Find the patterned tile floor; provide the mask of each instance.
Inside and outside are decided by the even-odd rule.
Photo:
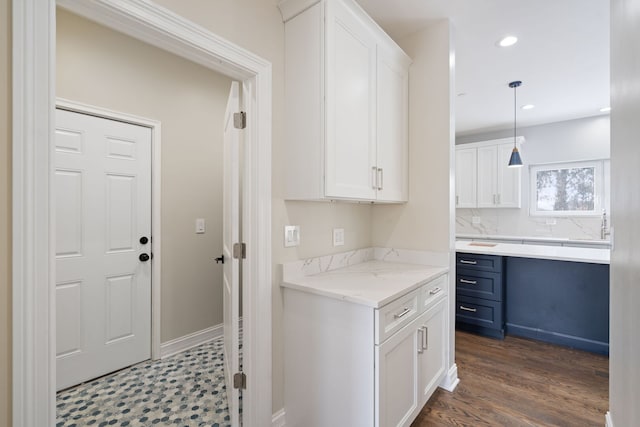
[[[224,377],[223,350],[223,339],[218,339],[163,360],[145,362],[98,379],[58,393],[57,398],[57,427],[110,426],[177,426],[181,427],[212,426],[218,427],[230,426]]]

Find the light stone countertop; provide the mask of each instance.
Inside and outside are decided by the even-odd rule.
[[[444,267],[430,266],[374,260],[360,263],[337,269],[306,276],[287,278],[281,283],[283,287],[289,288],[372,307],[379,308],[430,281],[448,272],[448,268]]]
[[[460,252],[517,257],[555,260],[602,264],[610,264],[610,250],[608,249],[561,246],[553,246],[522,244],[496,243],[485,243],[466,241],[456,241],[456,251]]]

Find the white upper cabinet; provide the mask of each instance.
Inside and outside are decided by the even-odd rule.
[[[408,70],[411,59],[351,0],[285,0],[279,4],[285,23],[285,94],[287,117],[284,150],[285,198],[301,200],[348,200],[390,202],[406,202],[408,195]]]
[[[471,148],[469,149],[456,149],[456,208],[475,208],[477,201],[477,148]]]
[[[521,208],[521,168],[509,168],[508,164],[513,147],[513,139],[494,140],[456,146],[456,208]],[[517,141],[518,147],[524,142],[524,138],[518,137]]]

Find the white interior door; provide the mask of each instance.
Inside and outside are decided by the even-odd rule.
[[[240,87],[238,82],[232,82],[224,120],[224,154],[223,217],[223,244],[224,266],[223,270],[224,292],[224,353],[226,388],[232,427],[239,426],[239,390],[233,387],[233,375],[240,371],[239,360],[239,266],[240,260],[233,258],[233,244],[240,242],[239,229],[240,205],[240,131],[234,127],[234,113],[240,112]]]
[[[151,129],[143,127],[63,110],[56,110],[55,163],[56,267],[56,366],[58,390],[77,384],[150,358],[151,316],[151,263],[142,254],[151,255]]]

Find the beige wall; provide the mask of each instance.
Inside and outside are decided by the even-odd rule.
[[[11,15],[10,0],[0,0],[0,427],[11,425],[11,299],[11,169],[11,73],[10,69],[11,41]]]
[[[162,121],[162,343],[222,322],[222,265],[216,265],[212,259],[222,253],[222,124],[230,82],[228,78],[205,68],[59,9],[57,21],[57,95],[63,98]],[[207,220],[205,234],[195,235],[194,224],[196,217]]]
[[[445,20],[398,41],[400,45],[413,60],[410,72],[409,111],[410,167],[409,202],[404,205],[377,205],[373,207],[373,220],[372,238],[374,246],[402,248],[442,252],[450,252],[450,154],[453,142],[453,131],[450,125],[450,97],[452,88],[449,83],[450,65],[450,31],[449,22]]]
[[[640,227],[638,223],[640,216],[640,198],[637,191],[637,184],[640,180],[640,170],[637,163],[640,158],[640,145],[638,141],[640,129],[640,63],[637,58],[640,47],[640,0],[612,0],[611,69],[612,84],[611,89],[611,148],[612,210],[611,225],[615,232],[614,245],[611,256],[610,318],[610,409],[613,427],[640,426],[640,366],[638,362],[640,355],[640,312],[638,308],[640,304],[640,254]]]
[[[230,0],[178,2],[174,0],[156,0],[162,5],[271,62],[273,67],[273,166],[272,186],[273,190],[272,219],[273,261],[274,265],[272,330],[273,334],[273,411],[283,408],[283,374],[282,295],[279,285],[278,265],[283,262],[314,256],[340,252],[351,249],[370,246],[371,214],[370,205],[302,202],[286,202],[282,200],[283,182],[280,163],[285,159],[282,141],[285,123],[284,110],[284,25],[277,6],[278,0]],[[301,246],[293,248],[283,248],[283,227],[288,224],[301,226]],[[335,227],[345,227],[346,240],[345,246],[333,247],[330,232]]]

